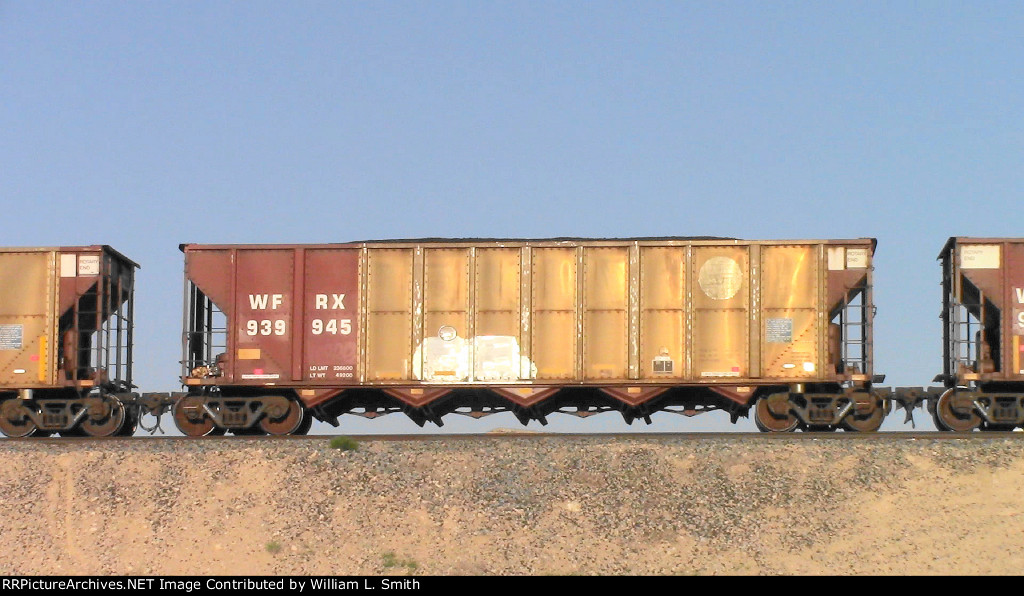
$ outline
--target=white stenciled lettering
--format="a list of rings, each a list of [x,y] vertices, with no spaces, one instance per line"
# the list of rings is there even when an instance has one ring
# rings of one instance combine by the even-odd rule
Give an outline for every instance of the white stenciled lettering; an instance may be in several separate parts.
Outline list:
[[[249,336],[264,335],[264,336],[275,335],[282,336],[286,334],[287,330],[287,325],[286,321],[281,319],[272,321],[264,319],[265,320],[250,320],[246,321],[246,331]]]
[[[1024,304],[1024,288],[1014,288],[1018,302],[1018,303],[1023,304]]]
[[[344,310],[345,308],[343,301],[346,295],[347,294],[335,294],[315,294],[315,309],[320,310],[331,309],[340,310]],[[328,307],[328,302],[329,298],[332,306]]]
[[[1018,313],[1017,320],[1019,326],[1024,327],[1024,312]]]
[[[278,309],[283,303],[283,294],[249,294],[250,307],[255,310],[263,310],[267,309],[269,303],[271,309]]]
[[[350,334],[352,330],[351,323],[351,319],[329,319],[325,321],[320,319],[315,319],[311,321],[311,330],[314,335],[328,334],[335,335],[346,335]]]

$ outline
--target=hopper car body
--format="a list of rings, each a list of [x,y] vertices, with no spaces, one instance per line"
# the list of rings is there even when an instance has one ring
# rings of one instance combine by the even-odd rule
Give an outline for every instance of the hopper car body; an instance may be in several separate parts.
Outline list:
[[[22,436],[83,433],[100,436],[134,433],[138,410],[125,405],[132,403],[132,333],[134,273],[139,266],[109,246],[91,246],[0,249],[0,431],[9,436]]]
[[[875,239],[772,241],[699,238],[559,239],[431,239],[316,245],[183,245],[186,276],[182,382],[188,394],[173,397],[175,422],[189,436],[231,432],[303,433],[314,417],[334,424],[345,413],[372,417],[401,411],[421,425],[454,412],[476,417],[510,411],[524,424],[558,411],[583,417],[614,409],[629,422],[662,411],[691,415],[714,409],[727,410],[734,419],[751,411],[761,430],[823,429],[876,430],[888,409],[888,393],[878,389],[872,358],[872,263]]]

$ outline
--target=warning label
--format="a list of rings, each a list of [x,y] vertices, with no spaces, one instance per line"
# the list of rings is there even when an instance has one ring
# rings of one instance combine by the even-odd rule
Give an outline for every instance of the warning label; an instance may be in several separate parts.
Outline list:
[[[20,350],[23,346],[23,325],[9,325],[0,325],[0,350]]]
[[[791,343],[793,332],[793,320],[790,318],[765,318],[765,338],[766,342],[775,343]]]

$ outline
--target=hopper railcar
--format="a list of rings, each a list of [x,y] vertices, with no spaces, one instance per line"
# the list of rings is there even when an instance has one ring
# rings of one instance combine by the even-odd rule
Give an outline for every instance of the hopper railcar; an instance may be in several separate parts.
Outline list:
[[[109,246],[87,246],[26,248],[0,248],[0,432],[12,437],[85,434],[94,436],[133,435],[139,417],[138,395],[132,392],[132,338],[134,275],[138,265]]]
[[[510,411],[524,424],[558,411],[582,417],[617,410],[628,423],[660,411],[691,415],[722,408],[735,419],[751,411],[761,430],[877,430],[889,409],[890,398],[873,366],[872,239],[842,240],[758,241],[712,238],[561,239],[541,240],[432,239],[316,245],[184,245],[186,276],[182,382],[188,393],[171,397],[175,422],[186,435],[306,432],[313,417],[333,424],[344,413],[373,417],[400,411],[421,425],[454,413],[476,417]]]
[[[1011,430],[1024,424],[1024,239],[950,237],[939,256],[942,272],[943,372],[932,381],[942,383],[941,387],[896,388],[896,397],[908,410],[925,402],[936,427],[942,431]]]

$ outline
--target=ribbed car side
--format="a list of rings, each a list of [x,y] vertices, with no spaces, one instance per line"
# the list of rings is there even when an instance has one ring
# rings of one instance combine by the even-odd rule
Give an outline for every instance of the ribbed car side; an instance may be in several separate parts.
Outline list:
[[[175,407],[175,420],[185,434],[266,432],[276,434],[303,433],[312,417],[332,423],[343,413],[373,417],[401,411],[420,424],[454,413],[476,417],[510,411],[524,424],[558,411],[583,417],[615,409],[629,422],[662,410],[689,415],[723,408],[735,419],[752,411],[762,430],[824,429],[876,430],[888,409],[887,394],[872,388],[881,378],[873,372],[871,269],[875,240],[752,241],[706,238],[646,238],[642,239],[458,240],[412,240],[323,245],[182,245],[186,263],[185,365],[182,379],[189,392]]]

